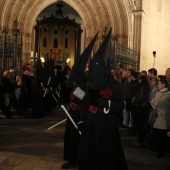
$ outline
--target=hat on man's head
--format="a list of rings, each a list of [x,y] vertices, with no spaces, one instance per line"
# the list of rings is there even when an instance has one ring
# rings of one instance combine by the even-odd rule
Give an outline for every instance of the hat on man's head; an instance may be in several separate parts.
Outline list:
[[[83,52],[79,57],[77,62],[73,65],[71,73],[67,83],[67,87],[71,88],[73,85],[74,81],[78,80],[76,81],[81,82],[82,78],[83,80],[85,76],[86,78],[85,69],[85,68],[89,59],[91,53],[93,48],[99,32],[97,32],[97,33],[89,44]]]
[[[88,75],[89,84],[90,88],[97,90],[101,90],[105,85],[105,81],[106,79],[109,75],[109,71],[107,67],[107,58],[108,58],[110,42],[111,38],[112,28],[111,28],[104,40],[103,42],[96,53],[94,57],[93,57],[89,66],[89,70]]]

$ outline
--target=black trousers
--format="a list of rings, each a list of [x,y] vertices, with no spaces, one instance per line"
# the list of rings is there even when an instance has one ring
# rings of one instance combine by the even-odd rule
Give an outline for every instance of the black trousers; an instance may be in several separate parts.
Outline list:
[[[153,129],[150,139],[150,147],[155,148],[158,150],[159,154],[163,154],[163,156],[166,152],[166,148],[168,143],[166,142],[168,142],[168,138],[167,134],[168,130],[164,129],[159,129],[153,128]]]
[[[135,132],[137,132],[137,141],[143,143],[141,142],[145,142],[146,134],[146,123],[148,115],[148,109],[146,108],[139,107],[134,106],[131,112],[132,113],[133,125]]]

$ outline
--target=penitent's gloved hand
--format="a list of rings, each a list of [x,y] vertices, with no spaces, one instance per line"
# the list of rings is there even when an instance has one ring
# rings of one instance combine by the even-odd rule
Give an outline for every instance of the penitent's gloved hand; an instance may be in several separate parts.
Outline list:
[[[77,123],[78,129],[78,130],[82,131],[83,123],[83,121],[81,121]]]
[[[107,111],[109,108],[109,103],[107,99],[98,98],[98,107],[105,108],[106,108]]]

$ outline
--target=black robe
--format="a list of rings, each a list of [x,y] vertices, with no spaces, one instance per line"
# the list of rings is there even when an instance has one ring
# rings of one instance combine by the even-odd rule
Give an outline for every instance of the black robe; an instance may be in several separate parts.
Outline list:
[[[119,83],[114,79],[110,78],[107,82],[107,87],[104,88],[104,90],[96,91],[98,90],[89,89],[89,93],[90,105],[99,107],[98,104],[98,98],[106,99],[111,101],[110,111],[107,115],[103,112],[98,112],[94,113],[89,110],[85,119],[80,143],[80,153],[79,170],[128,170],[125,157],[120,137],[119,130],[116,118],[116,113],[122,111],[124,107],[123,95],[121,87]]]
[[[39,83],[36,84],[36,82],[33,88],[32,95],[33,96],[32,101],[32,117],[36,119],[39,119],[44,117],[44,109],[43,96],[44,92],[41,87]]]
[[[79,132],[74,126],[68,117],[67,120],[64,137],[64,160],[70,161],[75,164],[78,163],[79,159],[79,148],[80,136]],[[83,106],[83,108],[78,110],[75,108],[76,109],[69,108],[69,113],[72,118],[79,128],[81,127],[78,124],[78,123],[83,121],[85,116],[87,112],[88,106],[86,106],[85,98],[82,100],[78,99],[76,96],[75,97],[71,91],[70,98],[71,98],[71,102],[76,104],[79,105]]]

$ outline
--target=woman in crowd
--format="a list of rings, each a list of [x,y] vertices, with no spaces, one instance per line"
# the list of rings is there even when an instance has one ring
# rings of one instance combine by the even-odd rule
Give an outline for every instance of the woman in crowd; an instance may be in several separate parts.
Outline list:
[[[5,71],[4,73],[4,77],[2,79],[1,83],[2,83],[3,99],[3,109],[2,109],[4,114],[5,114],[7,118],[11,118],[12,115],[10,109],[11,105],[11,101],[12,95],[14,89],[13,88],[13,84],[11,80],[11,75],[9,71]]]
[[[138,84],[135,96],[132,99],[132,106],[133,104],[132,110],[133,126],[135,130],[137,133],[137,138],[135,144],[135,145],[139,145],[144,144],[146,135],[146,121],[148,117],[148,97],[150,90],[149,81],[148,83],[148,78],[144,75],[142,75],[139,79],[139,84]]]
[[[159,90],[156,95],[152,100],[151,102],[152,106],[156,109],[157,113],[156,119],[153,126],[153,131],[152,131],[150,143],[151,147],[157,148],[158,150],[158,154],[155,156],[159,158],[164,157],[166,149],[167,135],[167,133],[170,128],[170,92],[168,88],[168,81],[165,79],[160,79],[158,83],[158,90]]]
[[[149,113],[148,128],[149,135],[151,133],[153,126],[156,116],[156,109],[154,109],[151,105],[151,100],[154,98],[158,91],[158,86],[157,88],[159,78],[155,76],[156,77],[152,77],[150,81],[150,84],[151,90],[149,94],[149,105],[150,103]]]
[[[22,80],[21,75],[17,75],[16,78],[16,80],[14,84],[14,92],[16,100],[16,105],[19,116],[20,115],[24,114],[21,112],[25,109],[26,105],[26,99],[27,89],[24,81]]]

